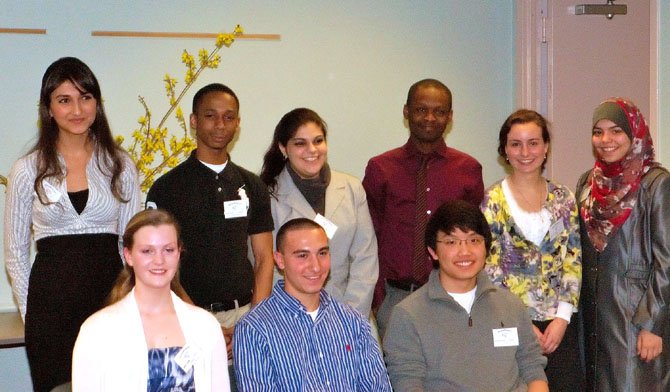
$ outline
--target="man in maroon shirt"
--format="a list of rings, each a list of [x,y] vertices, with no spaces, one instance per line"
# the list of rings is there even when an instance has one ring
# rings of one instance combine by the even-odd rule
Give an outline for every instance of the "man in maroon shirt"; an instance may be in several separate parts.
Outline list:
[[[425,283],[433,265],[426,250],[422,256],[420,269],[426,270],[418,280],[413,261],[415,229],[417,222],[417,192],[424,192],[427,217],[444,202],[455,199],[462,199],[478,206],[483,197],[484,190],[481,165],[473,157],[447,146],[444,140],[444,133],[453,116],[451,91],[440,81],[433,79],[424,79],[411,86],[403,110],[403,114],[409,125],[410,134],[408,142],[403,146],[369,159],[363,183],[379,246],[380,271],[373,301],[373,309],[376,313],[380,334],[382,338],[393,306]],[[426,167],[426,186],[424,190],[417,190],[417,176],[423,160],[427,160]]]

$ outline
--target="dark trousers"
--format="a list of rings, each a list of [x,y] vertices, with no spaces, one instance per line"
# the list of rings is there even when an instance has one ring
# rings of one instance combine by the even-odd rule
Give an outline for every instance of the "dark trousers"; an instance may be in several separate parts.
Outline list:
[[[545,371],[551,392],[576,392],[585,390],[583,369],[581,365],[581,358],[579,353],[578,336],[578,317],[573,314],[572,321],[567,327],[563,339],[556,350],[547,356],[548,362]],[[533,323],[540,331],[544,332],[551,320],[545,321],[533,321]]]
[[[34,392],[50,391],[55,387],[71,380],[72,351],[81,325],[91,314],[103,307],[106,298],[122,267],[122,263],[118,250],[118,236],[111,234],[84,234],[48,237],[37,241],[37,254],[30,274],[25,327],[26,350],[30,368]]]

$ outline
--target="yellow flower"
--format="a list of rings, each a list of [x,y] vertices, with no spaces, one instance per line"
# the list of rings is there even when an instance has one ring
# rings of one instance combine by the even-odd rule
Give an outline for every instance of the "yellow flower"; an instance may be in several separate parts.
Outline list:
[[[218,68],[222,57],[217,53],[223,45],[229,46],[234,42],[236,37],[243,33],[241,26],[237,25],[232,33],[223,33],[218,35],[215,44],[215,48],[211,52],[205,48],[198,50],[198,62],[186,49],[181,52],[181,61],[186,67],[184,78],[186,83],[181,91],[176,91],[177,80],[166,73],[163,78],[165,91],[170,105],[156,127],[150,127],[152,114],[142,95],[137,98],[142,105],[145,113],[137,121],[140,127],[132,132],[132,140],[130,148],[126,148],[137,167],[141,182],[141,188],[144,193],[152,186],[155,177],[163,173],[169,168],[174,167],[191,153],[196,146],[195,140],[190,137],[189,129],[185,120],[183,111],[179,104],[183,97],[205,68]],[[181,138],[170,133],[165,123],[172,111],[183,133]],[[121,147],[125,139],[121,136],[117,136],[115,140]]]

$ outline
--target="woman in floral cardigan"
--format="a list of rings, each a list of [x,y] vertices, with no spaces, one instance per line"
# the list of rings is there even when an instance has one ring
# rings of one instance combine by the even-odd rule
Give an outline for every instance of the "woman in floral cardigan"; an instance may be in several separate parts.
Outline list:
[[[508,176],[492,185],[487,191],[481,206],[491,228],[493,239],[490,255],[487,261],[486,270],[494,284],[507,288],[527,305],[536,334],[544,353],[549,358],[546,372],[551,390],[564,391],[579,391],[583,389],[583,377],[579,359],[577,339],[577,323],[573,315],[577,310],[581,281],[581,251],[577,209],[574,196],[567,187],[551,182],[542,176],[550,141],[546,120],[535,111],[522,109],[511,114],[500,129],[498,151],[511,170]]]

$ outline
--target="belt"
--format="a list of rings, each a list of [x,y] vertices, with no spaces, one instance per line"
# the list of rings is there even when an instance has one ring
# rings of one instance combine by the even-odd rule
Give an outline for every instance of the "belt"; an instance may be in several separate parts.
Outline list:
[[[401,290],[410,292],[410,293],[415,291],[422,286],[424,285],[413,282],[396,280],[387,279],[386,282],[387,283],[392,287]]]
[[[216,313],[224,311],[228,311],[233,309],[247,305],[251,302],[251,293],[243,299],[230,300],[226,301],[215,302],[210,304],[206,306],[206,310],[210,311],[212,313]]]

